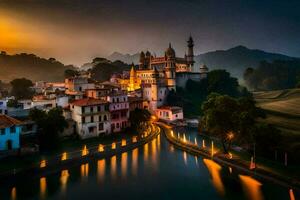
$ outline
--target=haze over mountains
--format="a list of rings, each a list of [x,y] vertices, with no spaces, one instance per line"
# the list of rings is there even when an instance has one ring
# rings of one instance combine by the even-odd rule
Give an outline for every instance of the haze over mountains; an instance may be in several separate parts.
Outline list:
[[[197,55],[195,55],[195,62],[196,60],[195,68],[196,71],[200,66],[200,65],[204,64],[208,66],[210,70],[215,69],[225,69],[229,71],[233,76],[241,77],[246,68],[251,67],[256,68],[262,60],[270,61],[277,60],[287,60],[300,59],[280,54],[275,53],[271,53],[260,50],[254,49],[250,49],[244,46],[237,46],[226,50],[218,50],[205,53]],[[133,54],[134,55],[127,54],[123,54],[116,52],[107,57],[110,60],[120,60],[126,63],[131,63],[133,62],[137,64],[139,61],[139,53]]]
[[[0,54],[0,80],[7,82],[15,78],[20,78],[25,77],[34,81],[44,80],[45,81],[62,81],[64,77],[64,71],[67,69],[77,69],[70,65],[66,65],[54,59],[45,59],[32,54],[26,54],[6,55],[4,52]],[[277,60],[287,60],[300,59],[280,54],[266,52],[261,50],[257,50],[249,49],[243,46],[239,46],[225,50],[219,50],[200,54],[195,56],[195,71],[203,64],[206,64],[210,70],[215,69],[225,69],[231,73],[234,76],[241,78],[246,68],[251,67],[256,68],[262,60],[270,61]],[[119,60],[130,65],[132,63],[139,64],[139,53],[134,54],[132,55],[115,52],[106,58],[113,62]],[[116,65],[110,65],[101,64],[102,68],[100,71],[98,65],[97,73],[99,74],[101,70],[104,70],[102,74],[107,74],[101,78],[109,77],[109,73],[117,72],[122,70],[120,63]],[[87,70],[95,66],[92,62],[84,65],[80,70]],[[128,65],[124,64],[124,70],[128,70]],[[111,68],[106,70],[104,68],[106,67]]]

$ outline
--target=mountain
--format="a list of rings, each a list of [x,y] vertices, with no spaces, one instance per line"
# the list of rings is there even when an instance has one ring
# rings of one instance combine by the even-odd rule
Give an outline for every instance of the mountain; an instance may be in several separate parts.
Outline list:
[[[28,54],[24,53],[12,55],[9,55],[4,52],[1,52],[0,57],[0,80],[8,82],[16,78],[22,78],[24,77],[33,81],[41,81],[39,80],[48,81],[64,81],[64,71],[67,69],[76,69],[71,65],[65,65],[58,61],[53,58],[45,59],[46,58],[41,58],[33,54]]]
[[[140,55],[139,53],[131,54],[124,54],[117,52],[115,52],[113,53],[107,57],[108,60],[115,61],[119,60],[125,63],[129,64],[133,63],[138,64],[139,60],[139,55]]]
[[[225,69],[231,73],[232,75],[241,78],[246,68],[251,67],[255,68],[258,67],[260,62],[264,60],[270,62],[276,60],[293,60],[298,58],[295,58],[280,54],[266,52],[261,50],[253,49],[249,49],[243,46],[236,46],[238,47],[231,48],[227,50],[219,50],[202,54],[195,56],[196,65],[206,64],[210,69],[221,69],[219,68]]]
[[[238,46],[225,50],[219,50],[197,55],[195,57],[196,64],[195,65],[195,70],[197,70],[201,64],[206,64],[210,70],[215,69],[225,69],[231,73],[234,76],[241,78],[246,68],[251,67],[256,68],[261,61],[265,60],[270,62],[276,60],[292,60],[298,58],[290,57],[285,55],[273,53],[266,52],[261,50],[254,49],[250,49],[244,46]],[[115,52],[108,57],[112,61],[116,60],[120,60],[126,63],[133,63],[137,64],[139,60],[139,55],[138,53],[130,55],[131,54],[123,54]]]

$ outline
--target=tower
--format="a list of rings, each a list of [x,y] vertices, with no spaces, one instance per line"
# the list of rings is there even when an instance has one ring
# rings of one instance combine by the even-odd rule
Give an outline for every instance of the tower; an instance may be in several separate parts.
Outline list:
[[[170,43],[168,48],[165,53],[166,64],[165,69],[165,74],[167,85],[167,86],[169,89],[170,90],[176,90],[176,59],[175,50],[172,48],[171,43]]]
[[[189,71],[192,71],[193,70],[193,66],[195,62],[194,59],[194,51],[193,53],[194,42],[192,36],[190,36],[187,42],[188,46],[187,44],[188,48],[188,53],[186,57],[186,59],[189,69]]]
[[[133,65],[130,72],[129,86],[128,84],[128,91],[134,91],[136,88],[136,73]]]
[[[145,63],[145,55],[143,51],[140,53],[140,59],[139,68],[140,70],[144,69]]]

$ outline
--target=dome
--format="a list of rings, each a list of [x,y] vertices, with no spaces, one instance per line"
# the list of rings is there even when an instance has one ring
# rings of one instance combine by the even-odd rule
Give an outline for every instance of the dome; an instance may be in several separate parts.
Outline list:
[[[171,43],[169,43],[169,46],[165,53],[167,57],[173,57],[174,59],[175,55],[175,50],[171,47]]]

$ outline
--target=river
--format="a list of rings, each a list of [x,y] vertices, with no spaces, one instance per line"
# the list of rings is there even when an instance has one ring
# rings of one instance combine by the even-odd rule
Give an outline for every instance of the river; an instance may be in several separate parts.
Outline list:
[[[84,164],[70,167],[43,177],[37,177],[20,181],[16,183],[12,183],[4,185],[0,185],[0,199],[51,199],[56,200],[69,199],[73,200],[96,199],[190,199],[205,199],[209,200],[226,199],[230,199],[245,200],[249,199],[261,200],[265,199],[280,200],[290,199],[289,190],[274,184],[261,182],[239,173],[227,167],[223,167],[219,165],[211,160],[193,156],[175,148],[169,144],[164,135],[159,135],[156,139],[145,145],[128,152],[108,158],[97,160]],[[198,137],[195,129],[190,129],[185,131],[188,136],[192,139]]]

